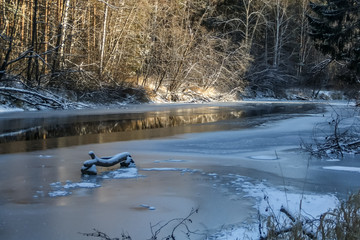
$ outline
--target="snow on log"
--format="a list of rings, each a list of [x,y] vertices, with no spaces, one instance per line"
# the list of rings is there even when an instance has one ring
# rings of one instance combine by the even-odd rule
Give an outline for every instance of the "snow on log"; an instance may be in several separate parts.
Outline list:
[[[84,162],[82,167],[81,170],[82,174],[95,175],[97,174],[96,166],[106,167],[110,167],[120,163],[120,167],[131,167],[135,166],[135,163],[132,158],[130,154],[127,152],[120,153],[110,157],[104,157],[100,158],[95,155],[93,151],[90,151],[89,154],[91,158],[91,159]]]

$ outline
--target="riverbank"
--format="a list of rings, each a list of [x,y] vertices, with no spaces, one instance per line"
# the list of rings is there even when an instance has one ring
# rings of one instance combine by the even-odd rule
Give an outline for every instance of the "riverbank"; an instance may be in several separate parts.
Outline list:
[[[0,112],[16,111],[63,110],[67,110],[107,108],[117,108],[128,105],[135,104],[146,104],[151,103],[158,104],[181,103],[207,103],[228,102],[251,101],[334,101],[346,101],[355,96],[350,96],[344,91],[338,91],[334,90],[328,91],[322,91],[308,88],[290,89],[283,90],[281,95],[278,95],[245,89],[241,92],[237,91],[230,93],[219,92],[211,88],[205,90],[192,88],[183,91],[170,94],[166,89],[161,88],[155,92],[147,88],[147,90],[140,86],[136,87],[123,87],[105,88],[97,90],[86,90],[77,92],[69,90],[59,89],[29,88],[25,86],[20,82],[9,82],[0,84]]]

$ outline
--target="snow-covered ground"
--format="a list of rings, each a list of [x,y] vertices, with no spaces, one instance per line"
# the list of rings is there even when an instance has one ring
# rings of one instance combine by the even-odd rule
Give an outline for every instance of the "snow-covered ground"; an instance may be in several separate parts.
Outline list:
[[[5,106],[0,106],[0,113],[7,112],[11,112],[24,111],[24,110],[20,108],[16,108]]]
[[[358,188],[360,163],[355,155],[346,159],[309,159],[307,155],[299,150],[300,139],[307,140],[311,139],[314,126],[328,119],[329,113],[302,114],[276,121],[268,121],[255,127],[222,131],[185,134],[147,140],[139,140],[61,147],[61,141],[58,148],[26,153],[17,153],[0,155],[0,193],[0,238],[15,239],[86,239],[77,232],[90,232],[93,227],[108,233],[111,237],[120,236],[123,231],[128,233],[135,239],[150,238],[149,224],[164,223],[171,219],[186,216],[190,209],[199,207],[199,213],[193,216],[193,224],[189,225],[191,229],[197,229],[204,235],[194,235],[193,239],[259,239],[258,218],[258,210],[264,217],[272,211],[281,218],[280,207],[285,207],[295,216],[314,217],[336,206],[341,196]],[[136,162],[137,168],[102,170],[97,177],[80,177],[80,169],[89,149],[93,150],[101,156],[106,156],[124,151],[130,152]],[[346,104],[337,103],[336,107],[345,108]],[[214,124],[234,124],[233,121]],[[156,131],[171,131],[171,128]],[[63,141],[74,141],[66,137]]]

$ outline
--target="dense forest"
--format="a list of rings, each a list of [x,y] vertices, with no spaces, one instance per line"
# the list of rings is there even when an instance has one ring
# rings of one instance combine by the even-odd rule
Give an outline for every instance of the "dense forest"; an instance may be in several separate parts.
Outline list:
[[[134,89],[143,91],[150,95],[162,90],[168,99],[176,101],[181,93],[188,91],[213,91],[228,95],[253,95],[257,92],[261,92],[268,96],[281,96],[286,88],[300,88],[321,89],[326,88],[352,88],[359,82],[360,70],[360,0],[315,0],[311,3],[307,0],[90,0],[86,1],[72,0],[0,0],[0,84],[7,87],[10,81],[16,81],[29,88],[44,88],[48,90],[70,90],[78,97],[93,92],[106,91],[113,94]],[[0,93],[7,94],[4,89]]]

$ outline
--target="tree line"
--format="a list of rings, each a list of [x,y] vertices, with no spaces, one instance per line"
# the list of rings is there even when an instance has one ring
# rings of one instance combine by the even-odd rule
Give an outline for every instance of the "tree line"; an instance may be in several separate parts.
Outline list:
[[[306,0],[116,0],[91,0],[87,1],[71,0],[0,0],[0,82],[4,82],[14,76],[29,87],[41,86],[51,88],[71,89],[79,92],[117,86],[141,86],[156,92],[162,87],[168,92],[170,97],[176,100],[176,93],[189,89],[213,89],[226,93],[242,92],[246,87],[252,91],[260,91],[278,95],[284,88],[292,86],[314,86],[319,87],[339,82],[355,82],[359,80],[359,0],[335,0],[310,2]],[[335,39],[327,30],[326,26],[331,27],[335,34],[342,26],[344,34]],[[335,46],[332,50],[325,46]],[[328,16],[331,9],[333,17]],[[342,19],[338,14],[342,11]]]

